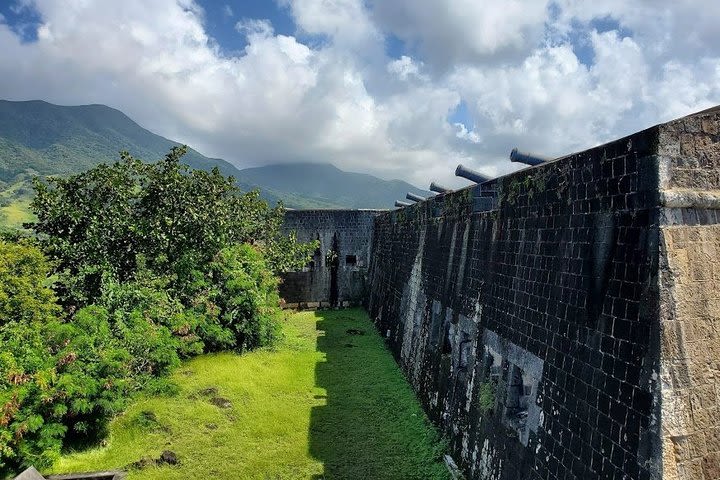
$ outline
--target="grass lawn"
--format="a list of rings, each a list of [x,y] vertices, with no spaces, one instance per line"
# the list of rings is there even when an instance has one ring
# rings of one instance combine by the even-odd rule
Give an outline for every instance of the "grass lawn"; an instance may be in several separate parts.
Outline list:
[[[239,356],[228,353],[201,356],[185,363],[173,376],[181,391],[174,397],[140,399],[111,423],[107,445],[64,455],[53,468],[54,473],[99,470],[122,467],[147,456],[157,458],[163,450],[173,450],[181,463],[176,466],[152,466],[130,470],[129,480],[151,479],[447,479],[448,475],[441,460],[443,450],[434,429],[430,426],[411,390],[364,311],[345,310],[293,313],[284,322],[285,337],[275,351],[259,351]],[[212,403],[213,397],[229,400],[233,406],[224,409]]]

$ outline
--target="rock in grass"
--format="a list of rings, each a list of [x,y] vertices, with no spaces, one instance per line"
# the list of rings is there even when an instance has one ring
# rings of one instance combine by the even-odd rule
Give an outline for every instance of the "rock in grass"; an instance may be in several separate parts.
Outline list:
[[[211,396],[217,395],[218,391],[217,387],[212,386],[206,388],[199,391],[200,395],[207,396]]]
[[[226,398],[215,396],[210,399],[210,403],[220,408],[226,409],[228,408],[232,408],[232,402]]]
[[[168,450],[162,451],[162,453],[157,463],[161,464],[178,465],[179,461],[175,452]]]
[[[143,457],[139,460],[130,464],[124,468],[128,469],[142,469],[149,466],[154,465],[177,465],[180,463],[177,456],[175,452],[168,450],[164,450],[161,454],[159,458],[155,459],[148,457]]]

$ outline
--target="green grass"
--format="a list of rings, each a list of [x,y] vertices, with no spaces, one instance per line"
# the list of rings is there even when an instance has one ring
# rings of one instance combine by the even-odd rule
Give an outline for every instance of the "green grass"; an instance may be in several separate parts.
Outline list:
[[[30,209],[30,205],[32,198],[31,187],[29,181],[21,180],[0,188],[0,227],[6,227],[12,229],[22,228],[22,224],[34,220],[34,217]]]
[[[170,398],[147,398],[138,400],[110,425],[110,433],[105,446],[65,455],[54,465],[53,472],[89,471],[123,467],[145,456],[157,457],[165,449],[175,451],[181,463],[177,466],[153,466],[130,471],[129,480],[151,479],[447,479],[448,475],[441,461],[442,445],[423,413],[411,390],[364,311],[301,312],[290,315],[284,323],[285,338],[275,351],[259,351],[239,356],[228,353],[201,356],[185,363],[173,376],[181,392]],[[222,409],[210,404],[208,396],[198,392],[211,386],[218,389],[217,395],[231,401],[232,408]],[[361,330],[365,335],[351,335],[349,329]],[[148,413],[153,412],[155,420],[148,421]]]
[[[34,217],[30,209],[30,199],[24,198],[22,199],[14,200],[8,205],[0,208],[0,226],[11,228],[22,228],[23,223],[32,221]]]

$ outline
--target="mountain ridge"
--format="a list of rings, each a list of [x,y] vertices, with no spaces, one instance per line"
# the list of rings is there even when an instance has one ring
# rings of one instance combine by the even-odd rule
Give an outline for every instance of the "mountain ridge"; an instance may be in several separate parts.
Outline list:
[[[10,101],[0,99],[0,190],[19,181],[25,181],[33,176],[66,175],[78,173],[101,163],[109,163],[117,161],[119,152],[125,150],[135,157],[148,161],[158,161],[173,147],[182,144],[156,134],[140,125],[120,110],[101,104],[62,106],[39,100]],[[391,208],[395,199],[403,199],[407,191],[423,195],[429,194],[401,180],[383,180],[368,174],[343,171],[334,165],[320,162],[285,163],[241,169],[223,159],[207,157],[190,147],[183,161],[193,168],[208,170],[216,166],[225,176],[232,175],[243,192],[258,187],[263,198],[272,203],[280,201],[289,208]]]

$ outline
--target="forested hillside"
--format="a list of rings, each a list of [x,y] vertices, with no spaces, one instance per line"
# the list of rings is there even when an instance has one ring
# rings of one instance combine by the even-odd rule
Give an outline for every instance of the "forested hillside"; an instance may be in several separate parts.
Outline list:
[[[44,176],[76,174],[101,163],[113,163],[121,150],[147,162],[154,162],[179,143],[155,134],[139,125],[122,112],[104,105],[60,106],[41,101],[24,101],[20,102],[0,100],[0,218],[0,224],[14,223],[7,218],[19,218],[30,198],[22,194],[28,190],[29,179],[37,175]],[[242,169],[225,160],[207,157],[189,148],[183,162],[194,168],[208,171],[216,166],[223,175],[234,177],[238,187],[244,191],[258,189],[262,198],[272,204],[281,201],[287,208],[391,208],[395,199],[403,199],[408,190],[418,194],[424,193],[408,183],[396,180],[386,181],[370,175],[346,172],[328,164],[306,163],[289,163]],[[234,162],[262,160],[237,158]]]

